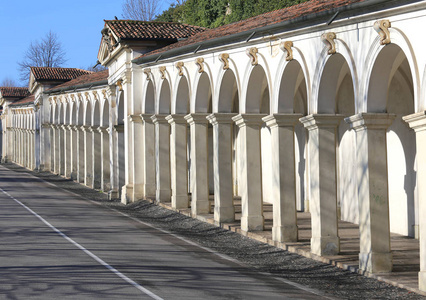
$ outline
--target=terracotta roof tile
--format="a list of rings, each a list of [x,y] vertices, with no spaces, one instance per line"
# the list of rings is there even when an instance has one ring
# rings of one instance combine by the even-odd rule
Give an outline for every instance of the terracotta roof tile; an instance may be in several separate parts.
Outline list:
[[[213,29],[208,30],[191,37],[187,39],[150,52],[140,56],[139,58],[165,52],[169,50],[205,41],[214,39],[225,36],[243,32],[266,26],[283,22],[317,13],[326,11],[349,5],[354,3],[366,1],[367,0],[313,0],[285,8],[266,13],[244,20],[229,24]]]
[[[118,38],[125,39],[159,39],[176,40],[182,38],[186,38],[205,31],[206,29],[202,27],[168,22],[152,22],[128,20],[105,20],[105,24],[111,29]]]
[[[35,98],[35,96],[33,95],[31,95],[27,97],[19,100],[15,101],[8,106],[17,106],[21,105],[30,104],[34,102]]]
[[[31,71],[34,76],[36,80],[71,80],[83,75],[90,74],[93,72],[85,70],[74,68],[64,68],[42,67],[31,67]]]
[[[47,93],[56,91],[60,89],[65,89],[68,87],[73,87],[77,88],[79,86],[98,82],[105,81],[108,79],[109,74],[108,70],[104,70],[104,71],[83,75],[77,78],[62,84],[56,86],[46,91]]]
[[[30,93],[27,87],[0,87],[0,89],[2,97],[12,97],[21,98],[26,97],[31,94]]]

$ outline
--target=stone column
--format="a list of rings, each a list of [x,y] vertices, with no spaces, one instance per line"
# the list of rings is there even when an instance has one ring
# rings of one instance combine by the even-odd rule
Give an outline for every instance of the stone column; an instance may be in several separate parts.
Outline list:
[[[241,140],[241,154],[239,154],[242,163],[241,166],[239,190],[240,192],[242,205],[241,228],[244,231],[254,231],[263,230],[264,226],[262,187],[261,142],[261,135],[260,131],[263,123],[262,118],[267,115],[261,114],[240,114],[232,118],[232,119],[240,129],[239,133]]]
[[[142,147],[143,151],[142,158],[144,160],[143,167],[143,179],[144,177],[143,190],[144,198],[155,199],[156,191],[156,186],[155,182],[156,178],[155,152],[155,126],[151,118],[152,115],[145,114],[141,114],[142,126]]]
[[[191,159],[191,181],[190,179],[192,193],[191,206],[192,215],[204,214],[208,214],[210,210],[209,197],[209,168],[208,133],[208,122],[207,118],[208,114],[197,113],[185,116],[185,118],[190,125],[191,147],[191,151],[190,155]]]
[[[386,139],[387,129],[392,123],[396,116],[392,114],[370,113],[361,113],[345,119],[356,132],[357,170],[359,206],[360,248],[359,261],[360,269],[371,273],[392,272],[392,256],[390,244],[389,209],[388,186],[387,159],[387,144]]]
[[[426,186],[424,185],[426,178],[426,111],[422,111],[422,112],[403,117],[403,120],[408,123],[410,127],[415,131],[416,137],[417,183],[419,202],[419,233],[420,261],[420,271],[418,277],[420,290],[426,292]]]
[[[187,129],[188,125],[183,115],[172,114],[166,117],[166,119],[171,126],[170,150],[171,162],[171,171],[172,207],[177,209],[184,208],[188,208],[188,173],[187,150]]]
[[[151,118],[155,126],[155,149],[156,171],[156,202],[169,202],[171,199],[171,185],[170,158],[170,126],[166,119],[166,115],[153,115]]]
[[[81,129],[84,135],[84,171],[85,169],[84,176],[84,184],[89,187],[93,189],[92,172],[92,128],[89,126],[81,126]]]
[[[78,126],[74,125],[70,125],[70,130],[71,138],[70,136],[71,144],[71,174],[70,176],[72,180],[77,180],[78,168],[78,140]]]
[[[343,117],[339,115],[315,114],[301,118],[300,120],[309,132],[309,143],[308,147],[310,163],[309,169],[310,175],[310,206],[312,230],[311,247],[311,252],[321,256],[338,254],[340,250],[340,240],[338,234],[337,203],[336,166],[336,145],[337,128]]]
[[[65,158],[65,177],[69,178],[71,177],[72,161],[72,151],[71,138],[72,126],[68,125],[64,125],[65,135]]]
[[[101,136],[99,131],[99,127],[92,127],[92,156],[93,160],[92,165],[92,184],[91,182],[92,187],[96,189],[100,189],[101,187],[101,179],[102,175],[101,162],[102,151],[101,144]]]
[[[207,118],[213,126],[213,154],[214,188],[214,219],[216,223],[220,223],[233,222],[235,219],[235,210],[233,202],[233,184],[232,161],[233,122],[232,119],[237,114],[227,113],[215,113],[208,116]]]
[[[298,239],[297,214],[296,205],[296,181],[295,158],[295,143],[294,139],[295,133],[295,126],[303,115],[297,114],[273,114],[262,119],[270,129],[272,138],[272,155],[271,159],[272,163],[272,174],[273,220],[272,237],[274,241],[283,242],[296,242]]]
[[[84,135],[84,128],[83,126],[79,126],[78,128],[77,126],[77,140],[78,144],[77,146],[78,150],[77,151],[78,155],[77,160],[78,160],[78,164],[77,181],[80,183],[84,183],[85,173],[85,165],[84,160],[85,162],[84,147],[84,140],[85,142]]]
[[[60,173],[59,172],[59,132],[58,125],[54,124],[52,127],[53,131],[54,141],[54,161],[53,172],[56,174]]]
[[[132,183],[133,187],[133,191],[132,200],[136,201],[144,198],[144,166],[143,149],[142,124],[142,120],[140,114],[138,115],[130,115],[129,117],[131,124],[132,129],[131,131],[133,143],[132,144],[134,149],[130,152],[133,153],[133,169],[132,167],[133,175],[133,181]]]
[[[110,190],[111,189],[110,178],[111,175],[110,170],[110,157],[109,140],[109,136],[108,129],[109,128],[100,126],[97,131],[100,133],[101,146],[100,144],[101,154],[101,190],[105,192]]]
[[[58,126],[59,136],[59,174],[61,175],[65,175],[65,129],[65,125],[62,124]]]

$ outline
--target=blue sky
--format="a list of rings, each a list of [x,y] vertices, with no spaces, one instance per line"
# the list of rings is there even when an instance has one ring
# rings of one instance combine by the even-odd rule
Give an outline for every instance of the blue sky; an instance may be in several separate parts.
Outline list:
[[[51,30],[58,35],[68,60],[64,67],[86,68],[96,63],[101,37],[101,31],[104,25],[103,19],[112,19],[116,16],[121,19],[123,0],[70,0],[66,1],[60,0],[0,0],[0,26],[2,33],[0,40],[0,83],[7,77],[12,79],[19,83],[19,73],[17,69],[17,62],[21,60],[31,41],[35,41],[42,38]],[[162,0],[162,10],[167,9],[172,0]],[[27,81],[20,85],[28,85]]]

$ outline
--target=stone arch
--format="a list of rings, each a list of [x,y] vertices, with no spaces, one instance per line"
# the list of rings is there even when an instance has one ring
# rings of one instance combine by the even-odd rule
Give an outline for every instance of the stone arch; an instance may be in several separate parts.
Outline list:
[[[85,110],[84,125],[89,126],[91,125],[92,117],[91,101],[87,101],[85,106]]]
[[[71,103],[67,102],[66,101],[65,112],[65,117],[64,124],[69,125],[71,121]]]
[[[73,125],[77,125],[77,116],[78,118],[77,111],[77,103],[75,102],[71,102],[73,103],[70,103],[71,116],[70,117],[70,124]]]
[[[125,100],[123,91],[120,91],[117,98],[118,100],[116,112],[117,114],[117,125],[124,125],[125,112],[124,111],[124,102]]]
[[[154,114],[155,112],[155,86],[153,80],[151,79],[152,80],[148,80],[147,84],[145,86],[145,97],[143,98],[142,107],[142,112],[145,114]]]
[[[360,112],[383,111],[384,104],[383,95],[368,94],[371,92],[370,86],[374,86],[376,79],[378,84],[385,85],[378,77],[373,74],[379,72],[379,65],[383,65],[384,68],[388,69],[397,63],[390,64],[386,64],[382,61],[384,58],[383,54],[386,53],[388,57],[396,57],[396,54],[402,52],[407,60],[410,68],[413,85],[414,103],[414,108],[416,112],[425,108],[425,103],[426,99],[419,99],[419,95],[421,90],[420,85],[420,79],[419,70],[416,57],[412,46],[406,35],[400,30],[394,27],[389,29],[390,31],[391,43],[384,46],[380,45],[380,38],[378,35],[372,43],[367,53],[364,65],[364,71],[362,75],[360,91],[361,99],[360,108]],[[373,102],[369,102],[374,96],[378,96],[378,101]],[[390,72],[382,72],[386,74]],[[379,56],[381,53],[381,59]]]
[[[196,113],[203,113],[212,112],[213,90],[214,90],[213,85],[211,72],[210,67],[206,64],[204,64],[205,71],[201,73],[198,73],[198,69],[194,77],[194,81],[193,85],[195,89],[191,96],[190,105],[190,111]]]
[[[170,114],[171,110],[171,88],[168,80],[164,79],[161,84],[157,103],[157,107],[156,110],[158,114]]]
[[[416,227],[418,223],[418,201],[415,190],[416,186],[415,158],[416,141],[414,132],[410,130],[402,119],[403,116],[416,112],[416,75],[410,62],[410,58],[399,45],[393,43],[381,47],[371,68],[370,77],[368,81],[367,100],[366,106],[367,112],[380,113],[389,113],[397,116],[387,131],[386,139],[387,147],[387,158],[389,201],[390,231],[409,236],[414,236]]]
[[[84,121],[84,106],[83,101],[79,100],[78,102],[78,106],[77,108],[78,112],[77,125],[83,125]]]
[[[109,110],[110,112],[109,102],[106,98],[103,102],[102,113],[101,122],[101,126],[105,127],[109,127],[109,114],[110,116]]]
[[[190,90],[189,81],[188,81],[186,76],[179,76],[181,77],[177,80],[175,95],[174,100],[172,104],[172,108],[171,111],[173,115],[173,113],[180,114],[185,114],[189,113],[190,99]]]
[[[92,122],[92,126],[100,126],[100,108],[99,101],[95,100],[97,101],[94,101],[93,110]]]
[[[271,112],[270,107],[271,91],[270,76],[268,67],[262,55],[258,54],[259,62],[256,66],[248,65],[245,78],[245,83],[242,88],[242,94],[240,98],[240,113],[263,113],[268,114]]]
[[[218,85],[218,89],[217,98],[216,104],[214,108],[214,112],[225,113],[237,113],[240,111],[239,106],[240,101],[239,100],[239,94],[238,81],[236,76],[233,70],[229,69],[223,72]]]

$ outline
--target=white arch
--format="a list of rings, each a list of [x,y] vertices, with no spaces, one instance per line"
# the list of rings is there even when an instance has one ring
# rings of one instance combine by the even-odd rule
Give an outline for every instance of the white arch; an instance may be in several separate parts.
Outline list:
[[[142,96],[142,101],[141,106],[142,104],[141,111],[144,115],[146,112],[146,102],[148,90],[149,85],[152,84],[153,88],[154,104],[153,110],[155,111],[156,104],[155,103],[157,91],[156,87],[156,83],[154,77],[152,73],[149,73],[149,79],[145,79],[144,82],[145,82],[143,85],[142,92],[143,98]]]
[[[400,30],[396,28],[389,28],[390,31],[391,43],[397,45],[404,52],[409,64],[413,82],[414,98],[414,106],[416,112],[425,108],[425,100],[419,99],[420,91],[420,78],[418,65],[414,50],[407,36]],[[368,98],[369,88],[372,71],[378,56],[382,49],[387,46],[380,45],[380,36],[377,36],[370,46],[369,50],[366,54],[364,66],[364,71],[362,74],[360,85],[360,101],[358,109],[358,112],[367,112]]]
[[[286,61],[286,55],[282,52],[280,61],[277,70],[277,74],[275,77],[275,81],[272,90],[273,92],[271,96],[271,113],[278,113],[279,104],[280,84],[286,68],[289,61]],[[297,47],[293,47],[293,60],[297,61],[301,67],[305,80],[307,95],[306,101],[309,106],[309,102],[310,104],[311,88],[309,70],[307,66],[306,60],[304,56],[302,51]]]
[[[195,114],[196,110],[196,104],[199,85],[199,82],[203,74],[207,74],[209,82],[211,91],[212,91],[212,103],[214,97],[213,93],[214,89],[214,85],[212,71],[210,67],[207,63],[204,63],[204,72],[200,73],[198,72],[198,68],[195,72],[194,77],[193,75],[194,80],[192,84],[194,90],[191,94],[190,103],[190,112]]]
[[[311,101],[308,102],[308,114],[313,114],[318,112],[318,99],[320,88],[321,79],[323,75],[324,69],[327,63],[331,56],[328,53],[328,48],[324,46],[324,47],[320,54],[314,71],[314,75],[312,85]],[[354,99],[355,113],[357,113],[357,104],[359,101],[359,89],[357,69],[356,67],[355,60],[347,44],[342,40],[337,38],[335,39],[336,47],[336,53],[342,55],[346,62],[349,68],[351,74],[354,93]]]
[[[190,101],[192,93],[190,92],[192,91],[191,87],[191,83],[188,70],[184,67],[182,67],[184,75],[180,76],[177,71],[175,78],[173,87],[175,87],[171,91],[171,113],[174,114],[176,113],[177,97],[178,97],[179,89],[181,81],[185,78],[188,86],[188,94],[189,100],[187,101]],[[188,107],[189,111],[190,107]]]
[[[219,69],[218,75],[216,81],[217,83],[214,90],[212,88],[213,93],[212,104],[212,109],[213,113],[217,113],[219,110],[219,100],[221,85],[222,87],[223,78],[227,70],[231,70],[233,72],[236,82],[239,98],[241,97],[241,81],[237,66],[235,62],[235,61],[230,58],[228,59],[229,65],[229,69],[223,69],[223,64],[219,64],[220,71]]]
[[[269,98],[269,107],[272,108],[272,101],[271,103],[272,95],[272,90],[273,92],[271,81],[272,83],[270,69],[264,56],[260,53],[258,53],[258,64],[255,66],[253,66],[250,59],[245,68],[244,75],[243,79],[242,92],[240,96],[240,100],[239,109],[242,114],[246,113],[246,106],[248,86],[251,76],[252,72],[256,66],[261,66],[266,76],[268,86]],[[271,111],[267,112],[270,113]]]

